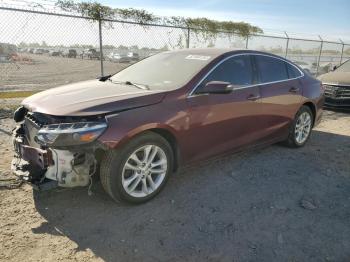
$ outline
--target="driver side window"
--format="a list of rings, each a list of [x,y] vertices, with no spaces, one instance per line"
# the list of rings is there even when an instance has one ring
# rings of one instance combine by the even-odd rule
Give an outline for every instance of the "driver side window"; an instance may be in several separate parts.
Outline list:
[[[212,71],[202,83],[200,87],[201,88],[205,86],[205,84],[211,81],[219,81],[228,82],[234,85],[243,86],[252,85],[253,81],[253,73],[251,60],[249,55],[241,55],[230,58],[222,63]]]

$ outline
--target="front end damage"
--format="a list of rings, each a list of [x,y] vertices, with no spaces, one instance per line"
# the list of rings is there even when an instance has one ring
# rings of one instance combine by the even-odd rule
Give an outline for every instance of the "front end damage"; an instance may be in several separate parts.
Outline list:
[[[88,186],[91,181],[91,177],[96,173],[97,165],[96,153],[100,150],[104,150],[104,146],[95,139],[103,132],[107,125],[104,117],[89,117],[85,118],[79,117],[59,117],[36,113],[29,112],[22,106],[15,114],[15,121],[20,123],[13,132],[13,140],[15,152],[11,165],[12,171],[23,180],[33,185],[34,189],[45,190],[59,186],[64,187]]]

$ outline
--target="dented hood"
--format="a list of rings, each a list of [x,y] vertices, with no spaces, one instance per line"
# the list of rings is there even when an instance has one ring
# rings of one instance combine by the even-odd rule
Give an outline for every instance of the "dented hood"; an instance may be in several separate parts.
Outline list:
[[[164,98],[165,94],[164,90],[142,90],[132,85],[116,84],[109,81],[91,80],[62,86],[38,93],[23,100],[22,105],[31,111],[58,116],[82,116],[102,114],[121,111],[133,108],[145,106],[158,103]]]

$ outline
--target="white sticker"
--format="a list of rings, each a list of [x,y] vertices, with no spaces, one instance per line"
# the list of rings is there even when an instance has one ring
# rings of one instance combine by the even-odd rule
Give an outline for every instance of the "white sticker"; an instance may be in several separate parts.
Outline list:
[[[185,59],[200,60],[205,61],[210,59],[210,56],[194,55],[188,55]]]

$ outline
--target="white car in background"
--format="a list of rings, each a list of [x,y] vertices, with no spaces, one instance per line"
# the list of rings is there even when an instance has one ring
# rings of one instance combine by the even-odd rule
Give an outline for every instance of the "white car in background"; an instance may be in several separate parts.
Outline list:
[[[317,64],[311,62],[303,61],[292,61],[296,64],[302,68],[303,70],[312,75],[316,75],[317,73]]]
[[[114,51],[112,52],[111,53],[107,55],[107,59],[112,62],[123,63],[127,63],[131,61],[131,58],[128,56],[124,54],[122,54],[119,52]]]

